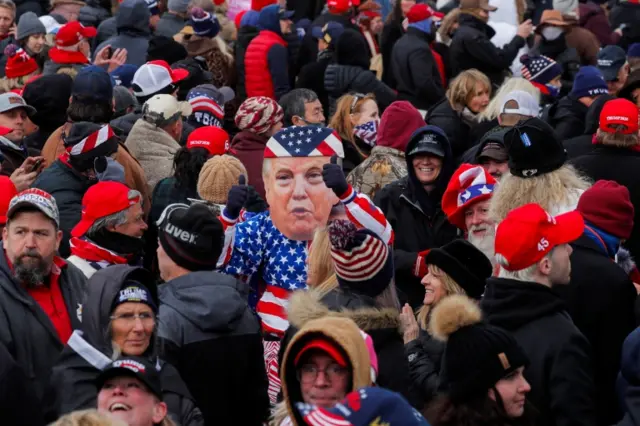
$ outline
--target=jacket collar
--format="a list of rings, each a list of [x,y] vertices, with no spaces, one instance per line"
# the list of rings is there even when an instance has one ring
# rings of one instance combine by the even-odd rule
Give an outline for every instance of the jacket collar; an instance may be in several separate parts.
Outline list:
[[[24,148],[20,146],[15,144],[15,143],[3,136],[0,136],[0,144],[5,146],[13,150],[21,152],[26,152]]]
[[[467,13],[462,13],[459,18],[459,24],[462,26],[466,26],[471,27],[486,34],[489,39],[490,39],[496,34],[494,29],[487,24],[483,21],[472,15]]]

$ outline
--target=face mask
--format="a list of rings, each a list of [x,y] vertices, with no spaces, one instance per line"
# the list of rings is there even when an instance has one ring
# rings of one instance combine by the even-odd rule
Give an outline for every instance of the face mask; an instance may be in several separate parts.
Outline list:
[[[553,97],[554,98],[558,97],[558,96],[560,92],[560,87],[555,86],[548,84],[545,85],[549,91],[549,95]]]
[[[542,36],[547,40],[552,41],[558,39],[563,33],[563,29],[556,27],[549,26],[542,29]]]
[[[354,128],[354,135],[358,137],[368,145],[372,147],[376,145],[379,120],[373,120],[366,123],[359,125]]]

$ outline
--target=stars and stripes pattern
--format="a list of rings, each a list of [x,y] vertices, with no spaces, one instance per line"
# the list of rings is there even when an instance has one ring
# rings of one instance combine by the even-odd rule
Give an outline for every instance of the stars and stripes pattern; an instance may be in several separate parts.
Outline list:
[[[368,145],[372,147],[376,145],[377,141],[378,124],[378,120],[373,120],[366,123],[359,125],[354,128],[354,135],[358,137]]]
[[[206,96],[204,92],[200,91],[196,89],[191,90],[187,99],[190,104],[192,108],[194,113],[199,112],[204,112],[212,114],[217,118],[221,120],[224,116],[224,111],[222,107],[210,97]]]
[[[555,62],[554,60],[544,55],[541,55],[531,60],[528,66],[522,66],[521,70],[522,76],[528,80],[532,80],[536,78],[549,69],[554,66]]]
[[[364,239],[360,245],[348,251],[331,249],[331,254],[336,272],[340,277],[347,281],[351,281],[355,282],[368,280],[374,277],[385,265],[389,249],[387,245],[381,240],[371,235],[366,235]]]
[[[442,203],[442,207],[450,222],[459,228],[465,230],[466,228],[464,217],[464,212],[471,204],[489,199],[497,185],[497,182],[483,167],[469,164],[462,164],[454,173],[443,196]]]
[[[296,407],[304,419],[307,425],[312,426],[353,426],[352,423],[341,416],[328,411],[320,407],[315,407],[314,405],[302,403],[296,403]]]
[[[82,140],[78,143],[69,148],[69,153],[72,155],[79,155],[91,151],[115,136],[115,135],[111,127],[107,124],[102,127],[97,131],[91,134]]]
[[[299,157],[329,157],[336,155],[341,158],[344,158],[344,153],[342,141],[334,130],[329,128],[313,126],[293,126],[281,130],[269,139],[265,147],[264,158]]]

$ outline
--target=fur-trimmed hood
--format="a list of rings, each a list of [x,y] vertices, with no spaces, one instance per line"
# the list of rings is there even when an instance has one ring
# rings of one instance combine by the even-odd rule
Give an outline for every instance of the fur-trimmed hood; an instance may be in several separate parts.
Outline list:
[[[311,289],[307,291],[300,291],[293,293],[289,300],[288,311],[288,318],[291,325],[297,328],[301,328],[309,321],[327,316],[345,317],[351,319],[364,331],[370,334],[376,331],[394,329],[401,334],[399,313],[393,309],[379,309],[373,306],[371,299],[350,293],[346,293],[339,289],[325,295]],[[343,302],[336,306],[336,301]],[[329,305],[336,308],[331,310]]]

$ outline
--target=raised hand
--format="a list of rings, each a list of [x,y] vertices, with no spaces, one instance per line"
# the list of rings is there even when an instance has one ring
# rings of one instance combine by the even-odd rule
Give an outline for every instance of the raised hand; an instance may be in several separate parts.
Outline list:
[[[348,184],[341,166],[337,164],[337,156],[333,155],[331,158],[330,163],[324,165],[323,168],[322,174],[325,184],[328,188],[332,189],[336,196],[340,197],[345,195],[349,188]]]

